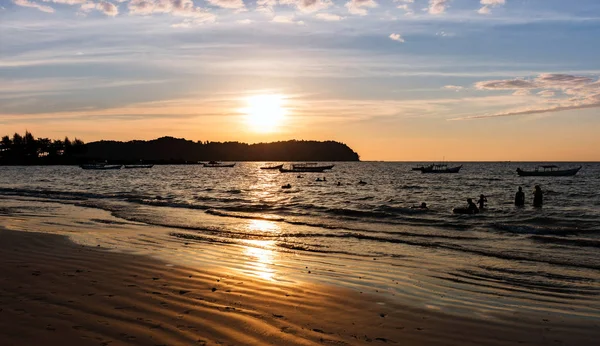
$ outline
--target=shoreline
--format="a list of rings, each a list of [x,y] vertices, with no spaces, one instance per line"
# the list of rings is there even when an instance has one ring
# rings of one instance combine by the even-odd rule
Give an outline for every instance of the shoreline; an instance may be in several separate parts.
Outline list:
[[[112,252],[96,247],[77,245],[65,236],[0,229],[0,259],[4,267],[0,276],[0,331],[3,336],[1,345],[41,344],[45,345],[193,345],[229,344],[234,345],[314,345],[318,344],[351,345],[395,343],[406,345],[507,345],[517,343],[532,345],[545,345],[557,342],[569,345],[591,344],[600,337],[598,321],[566,318],[559,320],[531,314],[515,314],[513,322],[454,316],[431,310],[418,309],[381,297],[323,284],[272,282],[234,272],[212,272],[203,268],[191,268],[168,264],[145,256]]]

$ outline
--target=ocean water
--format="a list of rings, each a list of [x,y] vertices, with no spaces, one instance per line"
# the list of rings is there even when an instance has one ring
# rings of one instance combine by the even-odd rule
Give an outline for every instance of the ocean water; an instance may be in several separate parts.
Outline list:
[[[109,221],[91,220],[104,225],[104,237],[114,237],[114,243],[145,244],[144,249],[163,251],[180,245],[207,244],[214,250],[202,254],[177,249],[178,256],[193,258],[212,256],[223,262],[218,249],[227,247],[229,256],[235,256],[236,246],[244,247],[247,254],[263,257],[267,250],[270,259],[261,264],[270,279],[287,280],[284,276],[295,271],[313,279],[346,286],[359,290],[381,292],[409,299],[419,305],[451,312],[475,311],[488,315],[527,310],[550,314],[564,314],[600,319],[600,163],[559,163],[564,168],[582,165],[582,170],[575,177],[517,177],[516,168],[533,168],[537,163],[464,163],[460,174],[429,175],[409,170],[415,163],[352,162],[337,164],[331,172],[319,173],[284,174],[258,168],[269,163],[239,163],[233,168],[205,168],[199,165],[158,166],[148,169],[105,171],[84,170],[70,166],[36,167],[0,167],[0,216],[44,214],[44,206],[61,206],[62,212],[48,207],[46,214],[56,223],[71,216],[66,208],[101,210],[124,222],[161,228],[154,234],[151,227],[140,239],[119,238],[120,227],[106,227]],[[452,208],[466,205],[466,198],[477,199],[480,194],[486,195],[489,208],[477,215],[453,215]],[[532,208],[533,188],[537,183],[544,191],[544,208]],[[526,192],[525,208],[513,207],[514,196],[519,186]],[[426,201],[430,209],[425,212],[409,208]],[[281,189],[288,182],[292,189]],[[360,180],[367,181],[366,185],[356,184]]]

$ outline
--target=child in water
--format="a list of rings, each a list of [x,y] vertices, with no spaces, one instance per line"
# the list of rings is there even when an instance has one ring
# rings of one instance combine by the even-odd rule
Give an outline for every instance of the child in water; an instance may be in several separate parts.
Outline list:
[[[484,209],[485,205],[486,201],[487,203],[487,198],[482,194],[481,194],[479,199],[478,202],[480,211],[482,209]]]

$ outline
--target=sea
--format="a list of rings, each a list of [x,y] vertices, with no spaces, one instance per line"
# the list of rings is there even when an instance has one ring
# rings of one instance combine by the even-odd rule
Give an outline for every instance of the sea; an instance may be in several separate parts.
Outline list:
[[[239,162],[232,168],[206,168],[200,165],[159,165],[149,169],[83,170],[76,166],[56,166],[0,167],[0,225],[4,228],[67,234],[77,242],[122,251],[145,254],[164,259],[168,262],[237,271],[253,275],[258,279],[288,282],[307,280],[346,287],[358,291],[399,299],[417,306],[449,313],[476,315],[491,318],[505,318],[526,312],[600,320],[600,163],[555,163],[564,168],[583,166],[578,175],[570,177],[518,177],[516,168],[533,169],[539,162],[447,163],[463,166],[459,174],[424,174],[410,169],[423,163],[391,162],[337,162],[331,171],[320,173],[284,173],[259,168],[278,163],[256,162]],[[466,206],[466,198],[478,199],[482,193],[487,197],[487,209],[476,215],[455,215],[452,208]],[[545,194],[543,208],[532,207],[534,185],[539,185]],[[522,187],[526,197],[526,207],[514,207],[514,198],[518,187]],[[426,211],[410,208],[423,202],[430,208]]]

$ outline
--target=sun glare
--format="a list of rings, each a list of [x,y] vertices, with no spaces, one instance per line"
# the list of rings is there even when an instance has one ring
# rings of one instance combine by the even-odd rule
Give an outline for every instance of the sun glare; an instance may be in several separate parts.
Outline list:
[[[285,98],[278,94],[265,94],[263,95],[257,95],[249,97],[246,100],[247,105],[243,112],[245,114],[247,123],[251,126],[253,130],[260,132],[272,132],[281,124],[287,112],[284,106]]]

